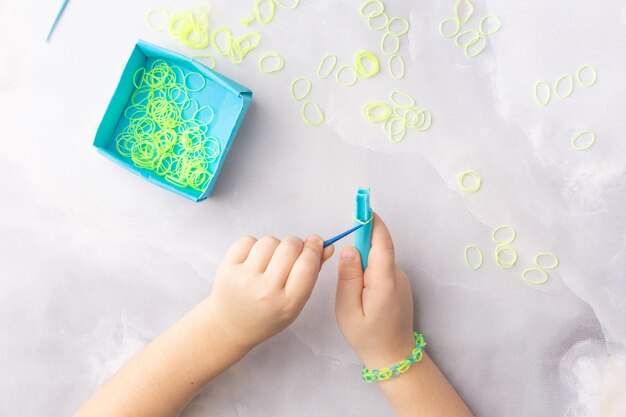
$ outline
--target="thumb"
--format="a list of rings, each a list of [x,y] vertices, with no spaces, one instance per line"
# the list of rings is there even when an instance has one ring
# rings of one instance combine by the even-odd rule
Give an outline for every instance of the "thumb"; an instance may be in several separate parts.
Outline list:
[[[361,264],[359,252],[353,247],[348,247],[342,253],[339,262],[338,278],[336,300],[336,310],[337,318],[358,313],[363,316],[362,302],[363,280],[363,272]]]

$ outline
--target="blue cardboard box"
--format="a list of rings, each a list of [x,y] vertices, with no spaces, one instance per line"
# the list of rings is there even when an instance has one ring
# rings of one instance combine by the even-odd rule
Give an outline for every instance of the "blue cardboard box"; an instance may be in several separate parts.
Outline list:
[[[94,145],[100,153],[127,169],[145,178],[150,182],[194,201],[200,201],[210,196],[234,139],[252,101],[252,91],[195,61],[182,55],[139,40],[134,48],[96,134]],[[210,106],[213,114],[207,133],[219,141],[221,152],[217,159],[211,162],[213,174],[202,191],[190,187],[178,186],[166,181],[153,170],[140,168],[134,164],[132,159],[119,152],[116,146],[116,139],[122,130],[130,124],[126,110],[136,89],[135,75],[140,68],[147,68],[157,60],[164,60],[168,65],[177,67],[185,74],[192,72],[201,74],[205,79],[205,83],[192,93],[199,106]]]

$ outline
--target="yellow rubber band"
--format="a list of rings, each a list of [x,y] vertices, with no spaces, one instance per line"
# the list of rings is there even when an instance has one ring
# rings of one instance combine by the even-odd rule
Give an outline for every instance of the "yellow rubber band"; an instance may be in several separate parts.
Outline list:
[[[299,1],[301,0],[294,0],[292,4],[286,4],[285,5],[284,0],[274,0],[278,5],[284,8],[292,10],[296,8],[299,4]]]
[[[534,89],[534,97],[536,101],[539,105],[543,107],[547,106],[550,102],[552,93],[552,90],[551,85],[544,81],[540,81],[535,84]],[[547,93],[544,101],[541,99],[539,89],[541,86],[545,86]]]
[[[410,24],[408,20],[402,17],[394,17],[389,20],[387,27],[387,30],[397,35],[397,36],[401,36],[405,34],[409,31],[410,28]],[[394,22],[400,22],[405,25],[402,29],[398,30],[394,30],[392,27],[394,24]]]
[[[567,98],[571,96],[574,90],[574,77],[568,74],[565,74],[558,79],[555,84],[554,89],[556,96],[562,99],[563,99]],[[565,81],[569,79],[569,87],[566,94],[561,94],[560,87],[561,83]]]
[[[487,41],[484,35],[480,35],[477,39],[464,47],[464,53],[467,57],[472,58],[478,56],[486,47]]]
[[[324,122],[325,118],[324,114],[318,104],[310,100],[303,104],[301,111],[301,117],[305,123],[311,126],[319,126]],[[315,121],[310,120],[307,114],[307,109],[312,106],[319,115],[319,120]]]
[[[464,253],[465,262],[468,267],[473,270],[477,270],[482,266],[483,262],[483,257],[482,253],[479,248],[472,244],[471,244],[467,246],[466,247]],[[474,265],[471,264],[469,260],[468,253],[469,255],[470,250],[474,250],[479,256],[479,260],[478,264]]]
[[[470,0],[457,0],[455,6],[455,18],[459,21],[461,25],[466,24],[470,19],[473,14],[474,8],[474,7]],[[461,18],[461,9],[462,5],[466,5],[468,8],[467,17],[464,19]]]
[[[202,54],[198,55],[194,55],[190,57],[195,60],[204,59],[208,59],[209,63],[210,64],[206,65],[209,69],[214,69],[216,65],[216,62],[215,57],[209,54]]]
[[[501,22],[500,18],[494,15],[485,15],[481,20],[479,27],[479,32],[485,36],[492,35],[498,32],[501,28]],[[490,30],[484,28],[486,23],[488,26],[489,20],[496,20],[496,27]]]
[[[302,100],[308,97],[312,89],[312,85],[311,81],[304,77],[299,77],[292,81],[290,91],[291,89],[291,94],[294,99],[298,101]],[[303,94],[296,94],[296,88],[298,83],[301,83],[299,82],[304,82],[307,86]]]
[[[322,59],[319,65],[317,70],[317,74],[318,78],[326,78],[332,73],[336,66],[337,62],[337,56],[333,54],[326,54]],[[328,70],[324,72],[323,71],[325,66],[326,66],[328,59],[332,59],[332,64]]]
[[[398,35],[392,32],[388,31],[382,36],[381,42],[381,49],[383,53],[387,55],[391,55],[395,54],[399,51],[400,47],[400,40]],[[387,43],[387,39],[392,39],[392,50],[386,48]]]
[[[594,85],[597,81],[597,71],[593,66],[589,65],[584,65],[578,69],[576,73],[576,78],[580,85],[584,87],[588,88]],[[587,83],[584,83],[582,79],[582,73],[586,70],[590,70],[593,74],[591,82]]]
[[[400,143],[405,137],[406,133],[406,125],[403,118],[396,116],[392,116],[384,122],[384,129],[388,136],[390,140],[396,143]],[[400,128],[393,129],[397,124]]]
[[[390,93],[389,97],[392,103],[401,108],[406,108],[408,109],[416,105],[415,99],[407,93],[395,90]]]
[[[522,279],[526,282],[530,284],[537,285],[543,284],[547,281],[549,277],[547,273],[544,269],[540,268],[529,268],[525,270],[524,270],[522,274]],[[534,271],[541,273],[542,276],[543,274],[543,278],[539,280],[532,280],[528,278],[528,274],[531,272],[536,272]]]
[[[255,15],[258,21],[264,24],[268,24],[274,19],[276,11],[276,5],[274,0],[256,0],[254,10]],[[263,16],[261,11],[261,7],[265,4],[267,4],[269,8],[269,12],[267,16]]]
[[[389,22],[389,16],[385,13],[384,12],[376,16],[368,17],[367,20],[367,24],[370,29],[375,31],[379,31],[387,28],[387,26]],[[384,21],[383,25],[378,26],[374,26],[371,22],[377,19],[381,18],[381,16]]]
[[[355,222],[359,224],[364,226],[372,222],[373,220],[373,216],[368,219],[369,220],[363,221],[359,220],[353,213],[353,218],[354,222]]]
[[[457,180],[459,187],[464,191],[470,193],[474,193],[480,190],[481,186],[481,177],[476,171],[472,170],[468,170],[463,172],[458,175]],[[476,185],[471,188],[465,185],[465,179],[468,175],[472,177],[476,180]]]
[[[400,80],[404,78],[406,69],[404,61],[401,55],[397,54],[389,56],[388,65],[388,69],[391,76],[396,80]],[[399,67],[400,71],[396,72],[394,69],[395,65],[393,63],[398,62],[397,66]]]
[[[248,14],[240,19],[240,23],[244,26],[248,26],[257,19],[254,13],[252,12]]]
[[[363,109],[363,115],[365,119],[371,122],[376,123],[384,122],[390,118],[392,113],[391,107],[387,103],[381,102],[374,102],[366,105]],[[382,109],[383,113],[377,116],[375,114],[377,113],[377,109]]]
[[[588,149],[595,143],[596,137],[594,132],[588,130],[584,130],[579,132],[572,138],[571,143],[572,148],[578,151],[582,151]],[[578,145],[578,141],[585,136],[589,136],[590,140],[588,143],[581,146]]]
[[[232,48],[233,38],[230,29],[223,27],[219,27],[214,29],[211,36],[211,40],[214,48],[220,55],[228,55]],[[221,48],[217,41],[219,33],[224,33],[226,37],[226,44],[224,48]]]
[[[358,77],[366,79],[378,74],[380,66],[378,58],[371,52],[362,50],[357,53],[354,60],[354,67]],[[364,60],[370,63],[371,67],[370,69],[366,68],[363,62]]]
[[[475,30],[470,30],[472,29],[462,32],[457,35],[456,36],[454,41],[456,46],[462,48],[464,48],[477,42],[480,37],[480,34]],[[466,43],[461,43],[462,39],[463,39],[469,35],[470,33],[473,37]]]
[[[354,67],[346,66],[341,66],[336,73],[336,80],[340,85],[347,86],[352,86],[356,83],[358,79],[358,75],[356,70]],[[353,78],[347,81],[346,80],[342,80],[341,75],[344,71],[349,70],[353,73]]]
[[[441,21],[439,27],[439,33],[445,38],[450,38],[454,37],[459,33],[461,29],[461,25],[460,21],[456,18],[454,17],[450,17],[452,18],[448,18]],[[444,31],[446,26],[448,22],[454,22],[456,26],[456,28],[453,32],[447,33]]]
[[[557,256],[555,254],[551,253],[544,252],[536,255],[533,261],[533,262],[536,266],[545,270],[552,270],[558,267],[559,265],[559,260]],[[542,265],[540,261],[542,257],[548,257],[552,259],[552,264],[548,265]]]
[[[284,58],[276,52],[268,52],[260,57],[258,64],[258,66],[261,72],[268,74],[277,72],[283,69],[285,64]],[[275,66],[269,68],[265,66],[265,61],[269,59],[275,59],[276,61]]]
[[[513,248],[509,246],[498,246],[495,251],[496,262],[503,268],[508,269],[512,268],[517,262],[518,258],[517,252]],[[501,257],[501,252],[509,252],[513,255],[513,259],[509,262],[505,262]]]
[[[167,28],[168,24],[169,14],[167,10],[163,8],[157,8],[149,11],[146,17],[149,27],[154,31],[160,32]],[[152,19],[153,15],[159,13],[164,14],[164,19],[161,26],[156,26]]]
[[[359,14],[363,17],[367,18],[376,17],[380,15],[384,12],[385,8],[383,3],[379,0],[366,0],[361,6],[359,10]],[[375,10],[372,12],[366,14],[365,10],[369,4],[379,5],[379,10]]]
[[[493,241],[497,243],[502,246],[505,246],[510,244],[515,240],[516,236],[516,231],[512,226],[506,225],[501,225],[503,226],[499,226],[494,229],[491,236]],[[505,241],[501,240],[497,237],[498,232],[501,230],[506,230],[504,229],[509,230],[512,232],[511,237],[510,239]]]

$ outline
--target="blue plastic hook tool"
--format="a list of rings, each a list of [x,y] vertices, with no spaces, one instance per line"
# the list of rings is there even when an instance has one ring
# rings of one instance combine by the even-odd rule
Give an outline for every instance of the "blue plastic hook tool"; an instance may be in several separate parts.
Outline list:
[[[359,251],[363,270],[367,269],[368,258],[371,246],[372,236],[372,220],[373,212],[370,203],[370,189],[359,188],[356,197],[356,205],[354,217],[355,225],[362,225],[354,236],[354,246]]]
[[[347,236],[353,232],[364,226],[363,224],[360,224],[332,238],[325,241],[323,245],[324,248],[331,245],[341,239]]]
[[[48,34],[46,38],[46,42],[48,42],[52,35],[61,17],[69,1],[70,0],[64,0],[62,5],[58,13]]]

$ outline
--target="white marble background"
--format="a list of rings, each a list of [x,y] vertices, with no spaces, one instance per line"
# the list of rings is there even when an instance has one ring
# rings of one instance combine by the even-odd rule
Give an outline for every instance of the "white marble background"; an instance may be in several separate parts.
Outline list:
[[[358,13],[359,1],[303,0],[296,11],[278,10],[274,23],[255,27],[264,34],[261,46],[240,67],[218,58],[218,70],[254,90],[256,100],[228,158],[213,197],[198,205],[149,184],[98,155],[91,145],[96,128],[119,78],[122,67],[138,37],[184,53],[191,52],[165,35],[148,30],[144,16],[151,7],[186,8],[197,3],[181,1],[71,1],[50,44],[42,42],[61,1],[0,1],[0,415],[27,417],[69,416],[123,362],[209,293],[214,272],[229,243],[242,235],[336,234],[349,226],[356,187],[371,186],[374,208],[385,218],[396,239],[399,264],[410,274],[416,305],[416,326],[428,336],[430,353],[478,416],[626,416],[626,178],[626,5],[616,0],[586,1],[579,0],[475,1],[477,17],[493,12],[504,24],[481,56],[471,60],[438,33],[438,22],[452,14],[453,1],[386,0],[388,13],[409,18],[412,25],[401,51],[407,61],[407,77],[400,83],[384,73],[348,89],[314,76],[321,55],[333,51],[347,64],[358,49],[379,50],[380,33],[370,31]],[[184,416],[384,416],[392,413],[378,389],[359,380],[360,362],[340,337],[333,313],[336,262],[326,265],[308,306],[288,330],[257,349],[213,383],[192,403]],[[364,102],[385,99],[391,89],[405,89],[433,112],[435,122],[428,133],[411,133],[401,145],[388,142],[380,127],[365,122],[359,114]],[[532,85],[539,80],[554,80],[586,63],[596,66],[599,76],[597,85],[541,109],[532,98]],[[313,96],[326,111],[326,123],[317,129],[304,125],[287,86],[301,74],[314,80]],[[510,270],[500,269],[492,259],[491,229],[503,223],[517,227],[520,263]],[[519,277],[539,251],[557,252],[562,264],[543,287],[528,286]],[[237,27],[239,18],[251,9],[253,0],[212,0],[212,24]],[[280,51],[288,63],[281,73],[266,76],[256,68],[259,56],[266,51]],[[458,190],[455,175],[466,169],[476,169],[484,178],[481,192],[471,195]],[[474,242],[486,253],[485,266],[470,272],[463,262],[463,247]],[[575,152],[568,141],[580,129],[594,129],[598,142],[586,152]]]

